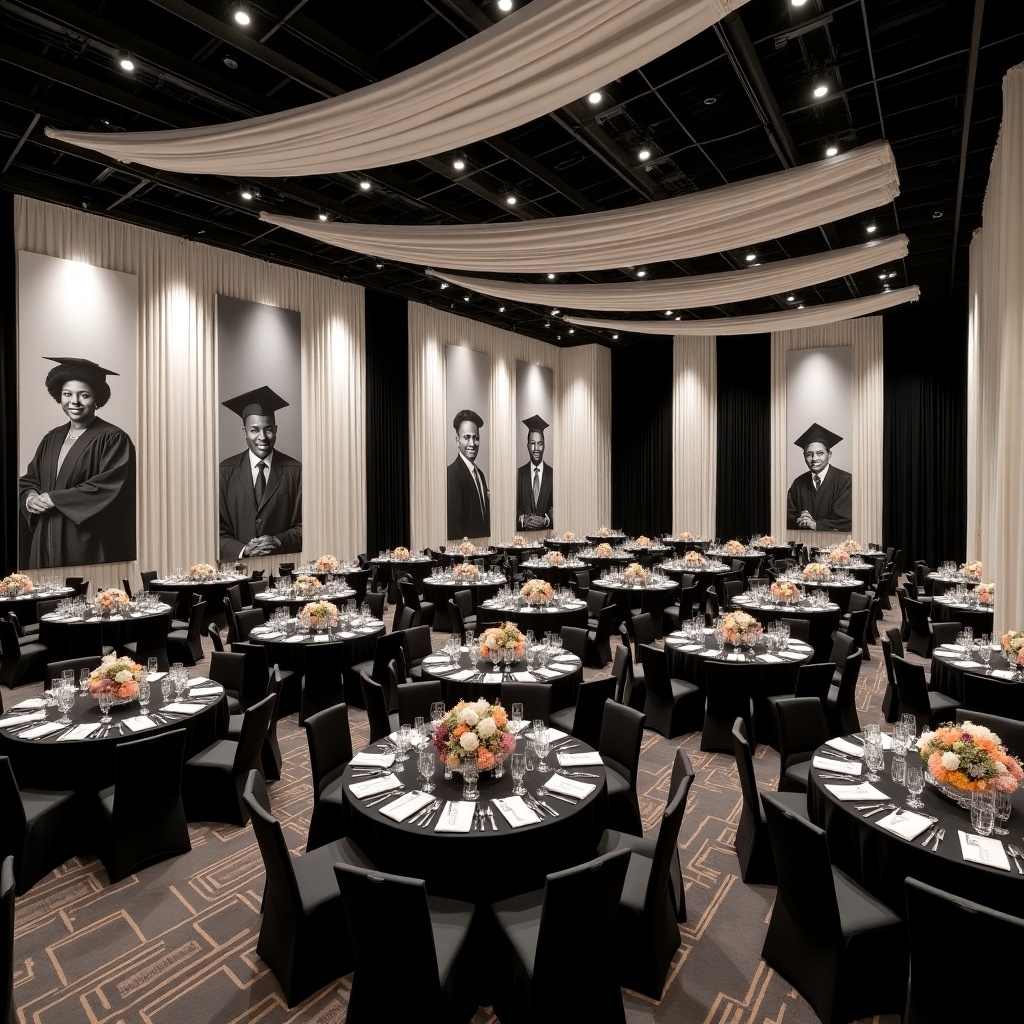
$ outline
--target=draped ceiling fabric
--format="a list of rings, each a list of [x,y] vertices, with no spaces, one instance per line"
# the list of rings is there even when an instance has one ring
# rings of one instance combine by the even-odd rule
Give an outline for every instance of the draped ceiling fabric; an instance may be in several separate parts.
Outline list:
[[[822,326],[880,311],[907,302],[917,301],[921,291],[916,285],[879,294],[801,309],[788,309],[764,314],[727,318],[704,319],[685,321],[637,321],[592,319],[567,316],[563,322],[594,329],[608,329],[626,332],[666,335],[706,336],[742,335]]]
[[[517,12],[432,59],[379,83],[295,109],[222,125],[162,131],[107,134],[46,130],[50,137],[106,154],[115,159],[179,172],[264,177],[318,174],[380,167],[427,157],[492,137],[562,107],[662,55],[706,29],[748,0],[535,0]]]
[[[968,512],[967,559],[982,559],[986,581],[996,582],[995,635],[1024,627],[1024,531],[1020,528],[1024,500],[1024,410],[1021,398],[1021,383],[1024,378],[1024,191],[1024,64],[1012,68],[1003,78],[1003,116],[983,205],[982,228],[975,233],[970,250],[970,318],[968,380]]]
[[[502,273],[535,273],[589,271],[694,257],[777,238],[888,204],[900,192],[894,157],[886,141],[877,141],[835,157],[692,194],[621,209],[519,222],[445,225],[374,225],[331,222],[261,213],[263,221],[330,244],[383,259],[446,269]]]
[[[662,308],[686,309],[712,306],[763,297],[819,284],[907,256],[909,239],[903,234],[842,249],[735,270],[689,277],[612,283],[555,285],[461,276],[429,270],[427,274],[468,290],[498,298],[553,307],[601,311],[646,311]]]

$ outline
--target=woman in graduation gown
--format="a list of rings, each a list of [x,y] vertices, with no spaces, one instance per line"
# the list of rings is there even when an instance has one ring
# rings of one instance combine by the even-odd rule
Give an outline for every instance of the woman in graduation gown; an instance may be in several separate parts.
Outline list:
[[[45,433],[24,475],[20,478],[19,505],[28,528],[22,531],[22,564],[28,569],[134,560],[136,556],[136,458],[134,445],[126,432],[95,414],[112,396],[105,377],[118,374],[89,360],[70,357],[44,357],[58,363],[47,375],[45,385],[52,398],[59,403],[69,422]]]

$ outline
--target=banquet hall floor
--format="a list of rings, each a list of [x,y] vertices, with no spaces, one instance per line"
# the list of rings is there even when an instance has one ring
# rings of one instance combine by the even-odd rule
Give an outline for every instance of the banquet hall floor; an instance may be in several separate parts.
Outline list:
[[[264,873],[252,828],[191,824],[192,852],[142,870],[111,886],[98,859],[72,859],[16,901],[15,996],[19,1021],[58,1024],[109,1022],[172,1024],[182,1021],[341,1024],[352,979],[347,975],[289,1012],[272,975],[255,953]],[[655,834],[666,797],[672,756],[680,743],[687,750],[696,772],[678,842],[689,913],[660,1003],[626,990],[622,991],[629,1024],[669,1021],[745,1024],[812,1024],[818,1019],[794,989],[759,958],[776,889],[742,883],[732,845],[741,805],[740,787],[732,756],[699,751],[699,732],[669,741],[646,729],[642,751],[639,794],[645,834]],[[313,798],[305,735],[293,715],[278,724],[284,763],[281,781],[269,787],[273,809],[282,823],[288,845],[296,853],[303,851]],[[886,678],[879,648],[874,646],[858,680],[857,702],[862,722],[877,719]],[[755,771],[761,789],[777,788],[779,755],[763,745],[756,750]],[[392,1007],[381,1007],[381,1022],[415,1020],[415,997],[411,994]],[[351,710],[354,747],[359,750],[369,739],[365,712]],[[4,707],[40,691],[37,686],[2,692]],[[488,1024],[498,1018],[481,1007],[472,1024]],[[898,612],[886,612],[886,626],[898,623]],[[190,672],[202,675],[205,661]],[[898,1017],[875,1018],[886,1024]]]

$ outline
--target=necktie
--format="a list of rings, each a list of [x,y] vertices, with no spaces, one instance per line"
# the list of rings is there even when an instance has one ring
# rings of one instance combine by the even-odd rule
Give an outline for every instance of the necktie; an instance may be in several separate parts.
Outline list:
[[[481,476],[474,466],[473,475],[477,490],[482,518],[485,522],[487,517],[485,503],[485,496]]]
[[[813,485],[816,491],[819,489],[820,483],[820,476],[817,474],[812,474]]]
[[[534,511],[537,511],[539,501],[540,485],[540,472],[539,467],[535,467],[533,471],[533,493]]]
[[[256,464],[259,471],[254,487],[254,491],[257,508],[260,506],[265,492],[267,479],[266,476],[266,463],[261,461]]]

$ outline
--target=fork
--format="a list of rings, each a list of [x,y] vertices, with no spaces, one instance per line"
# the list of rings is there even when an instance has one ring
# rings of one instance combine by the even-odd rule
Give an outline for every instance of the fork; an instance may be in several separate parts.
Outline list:
[[[868,818],[883,811],[895,809],[895,803],[888,803],[879,806],[861,815],[865,818]]]
[[[1007,849],[1010,855],[1013,859],[1019,873],[1024,875],[1024,869],[1022,869],[1020,862],[1018,858],[1024,856],[1018,848],[1014,845],[1008,845]]]
[[[944,839],[945,833],[945,828],[940,828],[937,836],[934,841],[934,845],[932,847],[932,852],[938,851],[937,850],[940,842]]]

